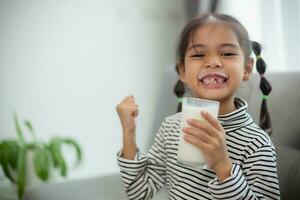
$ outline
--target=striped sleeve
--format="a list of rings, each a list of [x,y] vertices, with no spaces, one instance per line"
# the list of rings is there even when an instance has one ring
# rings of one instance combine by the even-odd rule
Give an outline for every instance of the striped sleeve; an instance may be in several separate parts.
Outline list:
[[[260,147],[257,151],[249,156],[242,167],[234,163],[231,172],[231,176],[226,179],[222,183],[218,182],[217,177],[208,183],[209,190],[212,196],[216,199],[276,199],[280,199],[280,194],[276,166],[276,160],[275,149],[269,145],[265,145]]]
[[[122,158],[120,154],[118,154],[118,164],[120,168],[122,178],[125,188],[125,192],[128,198],[133,200],[138,199],[151,199],[155,193],[159,191],[165,184],[165,178],[166,164],[165,162],[166,158],[164,134],[164,127],[165,123],[163,121],[162,125],[157,134],[153,145],[149,151],[147,155],[143,153],[138,153],[135,160],[129,160]]]

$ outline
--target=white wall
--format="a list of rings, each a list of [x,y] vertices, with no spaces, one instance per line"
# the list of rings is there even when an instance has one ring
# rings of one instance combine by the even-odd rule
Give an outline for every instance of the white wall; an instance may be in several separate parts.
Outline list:
[[[80,1],[68,0],[28,0],[24,1],[8,0],[1,0],[0,5],[0,108],[0,139],[15,136],[13,121],[13,111],[17,112],[20,118],[29,118],[32,122],[39,138],[46,140],[56,134],[63,136],[72,136],[81,143],[85,154],[83,166],[71,173],[71,178],[78,178],[109,173],[118,171],[116,163],[116,153],[121,144],[121,129],[115,109],[115,105],[126,95],[131,94],[135,95],[140,107],[140,115],[138,121],[138,142],[143,150],[148,144],[147,139],[152,137],[153,131],[158,125],[154,119],[162,118],[166,112],[159,111],[159,100],[161,92],[161,85],[169,84],[164,82],[162,75],[170,63],[174,62],[174,55],[176,39],[185,21],[184,1],[180,0],[141,0],[97,0]],[[174,99],[170,90],[166,99]],[[67,159],[71,160],[73,156],[69,155]],[[166,108],[170,110],[177,108]],[[28,132],[26,136],[30,138]]]
[[[219,7],[219,12],[230,14],[238,18],[247,29],[251,40],[255,40],[261,43],[263,47],[262,55],[268,66],[267,72],[271,71],[275,72],[294,71],[300,71],[300,60],[298,59],[300,55],[300,49],[299,45],[300,39],[299,35],[300,33],[300,25],[299,27],[300,19],[300,0],[294,0],[287,1],[281,0],[245,0],[241,1],[231,0],[221,0]]]

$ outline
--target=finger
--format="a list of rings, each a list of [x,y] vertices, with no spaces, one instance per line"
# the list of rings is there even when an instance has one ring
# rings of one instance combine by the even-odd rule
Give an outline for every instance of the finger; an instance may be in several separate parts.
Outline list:
[[[134,103],[131,105],[138,108],[138,104]]]
[[[126,96],[124,99],[124,101],[130,101],[135,100],[135,99],[133,95],[128,95],[130,96]]]
[[[125,98],[121,103],[122,104],[136,105],[137,105],[134,99],[129,96]]]
[[[203,117],[204,118],[214,127],[218,130],[221,131],[223,131],[223,128],[218,120],[208,112],[202,111],[201,114]]]
[[[127,115],[130,114],[128,115],[133,115],[133,113],[137,113],[136,114],[138,113],[138,108],[137,106],[127,105],[118,105],[116,108],[119,114],[120,113],[127,113]]]
[[[190,135],[197,137],[202,140],[202,141],[206,143],[210,143],[211,139],[212,140],[211,136],[201,129],[190,127],[184,127],[182,131],[187,134]]]
[[[131,100],[135,99],[133,95],[129,95],[125,97],[124,100]]]
[[[125,111],[132,108],[138,109],[138,105],[134,103],[135,104],[126,103],[122,102],[122,103],[116,105],[116,109],[118,112],[123,111]]]
[[[188,134],[184,135],[184,137],[183,137],[185,141],[196,146],[201,150],[203,151],[209,147],[209,145],[200,139],[192,135],[186,135]]]
[[[139,110],[137,109],[136,108],[132,114],[133,117],[137,117],[139,113]]]
[[[129,95],[124,98],[130,99],[134,98],[134,96],[130,94],[131,95]]]
[[[135,97],[132,95],[127,96],[129,97],[129,100],[134,101],[135,101]]]
[[[193,127],[197,128],[202,129],[212,136],[216,135],[217,133],[217,129],[212,126],[211,124],[206,121],[193,119],[189,119],[188,121],[187,119],[188,126],[189,124],[192,128]]]
[[[139,109],[135,106],[131,106],[127,108],[131,109],[130,110],[131,116],[133,117],[137,117],[139,113]]]

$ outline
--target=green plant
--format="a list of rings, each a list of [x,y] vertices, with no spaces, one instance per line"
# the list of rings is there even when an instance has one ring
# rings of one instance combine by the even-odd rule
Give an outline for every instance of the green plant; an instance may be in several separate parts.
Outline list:
[[[32,136],[33,140],[29,142],[25,139],[24,135],[16,115],[14,115],[14,119],[17,136],[17,139],[4,140],[0,142],[0,163],[2,167],[4,173],[7,178],[13,183],[17,185],[17,193],[20,200],[24,194],[26,187],[26,156],[30,150],[33,154],[33,164],[36,175],[43,181],[49,181],[49,176],[50,170],[53,168],[59,170],[61,176],[66,177],[68,172],[68,168],[61,149],[63,144],[71,145],[75,149],[77,158],[76,166],[78,166],[82,159],[82,154],[81,149],[79,145],[74,139],[70,138],[52,137],[48,143],[43,142],[37,140],[34,130],[30,121],[26,120],[24,122],[25,127],[28,129]]]

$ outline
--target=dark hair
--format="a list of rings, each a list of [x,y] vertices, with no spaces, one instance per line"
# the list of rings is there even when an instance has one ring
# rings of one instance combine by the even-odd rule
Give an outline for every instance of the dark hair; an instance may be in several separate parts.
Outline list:
[[[229,27],[230,27],[237,37],[239,43],[245,56],[245,63],[249,59],[252,51],[252,49],[255,54],[257,59],[256,62],[256,69],[259,73],[261,75],[260,88],[263,94],[263,99],[261,107],[260,120],[260,127],[264,130],[270,135],[272,131],[271,121],[267,106],[267,97],[271,91],[272,87],[265,77],[264,74],[266,70],[266,64],[260,55],[261,51],[261,47],[259,43],[251,41],[249,39],[248,33],[244,26],[235,18],[229,15],[216,13],[207,13],[194,18],[188,22],[181,33],[177,47],[176,54],[176,61],[177,59],[176,70],[179,75],[179,64],[184,64],[185,60],[185,56],[190,40],[193,42],[194,35],[197,30],[202,26],[208,23],[210,19],[214,19],[216,22],[224,24]],[[178,80],[173,90],[179,100],[178,103],[177,112],[181,112],[182,105],[181,100],[184,95],[185,91],[185,87],[184,83],[180,80]]]

